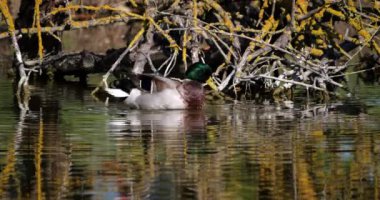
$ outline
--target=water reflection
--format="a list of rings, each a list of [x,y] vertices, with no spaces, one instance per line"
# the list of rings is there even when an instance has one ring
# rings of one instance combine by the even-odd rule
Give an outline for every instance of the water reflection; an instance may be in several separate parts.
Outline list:
[[[31,112],[24,113],[17,110],[12,96],[13,92],[10,83],[4,79],[0,79],[0,129],[0,198],[7,199],[260,199],[378,199],[378,193],[380,138],[380,126],[376,115],[346,113],[336,106],[317,105],[306,108],[296,105],[294,109],[284,109],[280,110],[273,106],[259,106],[248,102],[244,103],[220,105],[208,105],[204,111],[143,111],[129,110],[119,103],[111,103],[108,107],[89,96],[91,90],[77,85],[64,85],[48,84],[43,87],[36,86],[30,101]]]
[[[206,121],[204,111],[200,110],[172,110],[168,111],[162,110],[155,111],[137,110],[129,110],[125,113],[120,115],[120,117],[115,118],[111,118],[108,123],[109,127],[109,132],[112,135],[117,135],[130,136],[135,135],[140,136],[141,134],[148,133],[152,136],[155,134],[164,134],[168,135],[172,134],[176,134],[180,132],[186,133],[190,131],[194,133],[196,132],[203,133],[205,132]]]

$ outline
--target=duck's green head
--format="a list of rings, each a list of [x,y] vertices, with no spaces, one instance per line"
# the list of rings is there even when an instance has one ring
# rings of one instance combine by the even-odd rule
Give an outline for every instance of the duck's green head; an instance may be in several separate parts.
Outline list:
[[[205,83],[210,77],[212,73],[212,69],[209,65],[199,62],[192,64],[188,69],[185,74],[185,77],[188,79],[200,82],[201,83]]]

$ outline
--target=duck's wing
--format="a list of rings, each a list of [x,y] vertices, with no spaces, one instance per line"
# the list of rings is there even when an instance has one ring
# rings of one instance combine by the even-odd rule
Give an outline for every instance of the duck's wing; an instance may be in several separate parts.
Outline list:
[[[181,83],[180,81],[176,80],[153,74],[140,74],[139,77],[142,78],[150,78],[152,82],[153,86],[153,88],[152,92],[159,92],[165,89],[174,89],[178,87]]]

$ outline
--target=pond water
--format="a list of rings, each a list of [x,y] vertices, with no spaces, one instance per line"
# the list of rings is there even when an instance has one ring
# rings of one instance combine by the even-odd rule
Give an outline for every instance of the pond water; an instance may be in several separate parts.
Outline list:
[[[380,91],[378,86],[363,86],[358,95],[361,103],[367,105],[366,113],[359,103],[335,106],[313,105],[305,110],[305,106],[296,104],[294,109],[276,109],[273,105],[265,106],[247,102],[239,102],[220,105],[207,105],[203,111],[147,111],[129,110],[120,103],[111,103],[107,106],[90,95],[92,87],[86,87],[75,84],[60,84],[48,83],[43,86],[34,85],[28,113],[20,112],[14,99],[11,81],[1,74],[0,79],[0,199],[380,199],[380,182],[380,117]]]

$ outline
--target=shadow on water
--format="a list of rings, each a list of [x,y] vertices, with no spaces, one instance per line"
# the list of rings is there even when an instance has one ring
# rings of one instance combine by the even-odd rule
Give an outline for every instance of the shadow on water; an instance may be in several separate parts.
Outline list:
[[[365,104],[370,104],[369,114],[364,113],[361,104],[350,104],[344,103],[332,106],[318,105],[307,107],[296,105],[294,109],[277,109],[273,106],[256,105],[250,102],[220,105],[207,105],[203,111],[147,111],[129,110],[119,103],[111,103],[107,106],[91,97],[89,88],[73,84],[57,84],[49,83],[43,86],[35,85],[30,101],[31,112],[23,113],[16,108],[13,97],[12,83],[1,76],[0,83],[0,198],[7,199],[189,199],[379,199],[378,180],[380,176],[379,168],[380,132],[377,110],[380,105],[375,94],[363,100]]]

